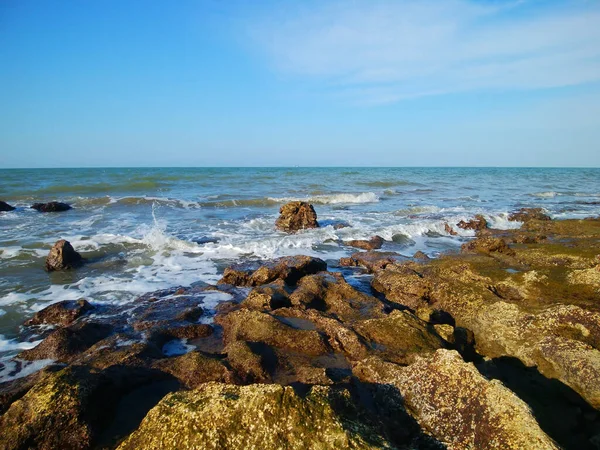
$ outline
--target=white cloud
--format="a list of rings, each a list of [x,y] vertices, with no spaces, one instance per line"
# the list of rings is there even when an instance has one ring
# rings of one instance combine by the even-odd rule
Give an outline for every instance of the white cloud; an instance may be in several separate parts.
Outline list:
[[[279,71],[324,83],[334,94],[353,102],[380,103],[393,102],[408,98],[465,91],[534,89],[574,85],[600,80],[600,9],[595,2],[572,2],[550,7],[540,3],[531,6],[528,2],[476,2],[472,0],[384,0],[324,2],[294,8],[289,4],[253,26],[252,36]]]

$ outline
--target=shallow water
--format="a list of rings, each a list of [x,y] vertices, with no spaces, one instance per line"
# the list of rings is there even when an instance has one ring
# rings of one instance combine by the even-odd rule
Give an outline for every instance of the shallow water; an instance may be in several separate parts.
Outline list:
[[[366,239],[377,233],[388,240],[383,249],[411,255],[419,249],[431,256],[456,248],[474,232],[461,230],[458,236],[449,236],[444,230],[444,222],[454,223],[480,213],[496,228],[518,227],[518,223],[506,221],[508,212],[521,207],[542,206],[555,218],[583,217],[600,214],[600,169],[312,168],[142,168],[136,169],[68,169],[0,170],[0,199],[18,207],[15,212],[0,213],[0,356],[8,356],[32,344],[13,339],[24,319],[52,302],[83,298],[96,303],[123,304],[148,291],[199,282],[214,283],[227,265],[242,259],[270,258],[284,255],[305,254],[318,256],[332,263],[356,250],[342,245],[341,240]],[[315,205],[322,228],[289,235],[276,231],[274,225],[280,204],[295,199],[307,200]],[[43,269],[44,258],[52,244],[60,238],[68,239],[91,263],[74,272],[48,274]],[[69,212],[44,214],[28,208],[34,201],[66,201],[75,208]],[[351,227],[335,230],[333,224],[347,222]]]

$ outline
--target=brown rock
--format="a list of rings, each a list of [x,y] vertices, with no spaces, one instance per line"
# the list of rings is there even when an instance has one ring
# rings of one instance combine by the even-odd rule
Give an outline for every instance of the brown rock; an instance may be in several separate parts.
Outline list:
[[[296,201],[283,205],[280,209],[280,215],[275,224],[278,229],[287,232],[295,232],[304,229],[320,227],[317,221],[317,215],[312,205],[308,203],[300,201]]]
[[[0,201],[0,212],[9,212],[15,210],[16,208],[3,201]]]
[[[447,223],[445,223],[444,226],[445,231],[450,235],[455,236],[458,234],[457,232],[453,230],[451,226]]]
[[[196,388],[204,383],[214,381],[218,382],[231,383],[234,381],[233,375],[220,359],[213,356],[206,355],[196,351],[192,351],[183,355],[174,357],[161,359],[153,363],[152,367],[159,370],[170,374],[176,378],[182,385],[189,389]]]
[[[40,212],[59,212],[66,211],[72,209],[72,208],[69,204],[53,201],[54,202],[42,203],[35,203],[30,207]]]
[[[291,306],[289,297],[290,295],[290,291],[282,280],[277,280],[276,282],[254,288],[242,302],[241,306],[251,309],[266,310],[271,310]]]
[[[505,240],[501,238],[485,236],[486,237],[480,237],[466,243],[461,246],[461,250],[464,252],[473,252],[490,254],[491,253],[501,253],[510,256],[516,254],[507,244]]]
[[[391,302],[406,306],[415,310],[429,303],[431,294],[432,287],[430,281],[422,276],[417,270],[421,268],[415,263],[410,264],[397,264],[388,266],[386,270],[377,272],[374,277],[371,283],[373,289],[386,295],[386,299]]]
[[[358,248],[365,250],[371,250],[380,249],[384,243],[384,239],[379,236],[374,236],[368,240],[358,240],[344,241],[344,244],[350,246]]]
[[[84,261],[80,254],[74,250],[71,244],[65,240],[59,240],[54,245],[50,251],[45,263],[45,269],[50,272],[53,271],[71,269],[81,265]]]
[[[429,256],[422,252],[422,251],[418,251],[413,255],[413,259],[416,259],[425,261],[430,260]]]
[[[35,314],[31,319],[27,320],[24,324],[28,326],[45,324],[66,326],[69,325],[78,318],[93,309],[94,307],[84,299],[75,301],[71,300],[61,301],[48,306]]]
[[[475,218],[466,222],[462,220],[456,225],[460,228],[467,230],[474,230],[478,231],[483,230],[487,228],[487,222],[485,218],[481,215],[476,215]]]
[[[237,377],[245,382],[253,383],[254,382],[266,382],[270,380],[270,377],[264,366],[261,355],[254,352],[249,344],[244,341],[235,341],[226,346],[225,351],[227,355],[227,359],[230,365],[236,373]]]
[[[546,221],[551,220],[550,216],[549,216],[543,212],[543,208],[521,208],[520,210],[509,215],[508,220],[511,221],[527,222],[533,220],[537,220]]]
[[[350,267],[364,267],[369,273],[374,273],[385,268],[390,264],[397,262],[403,256],[394,252],[382,252],[368,251],[366,252],[358,252],[351,255],[351,257],[340,259],[340,265]]]

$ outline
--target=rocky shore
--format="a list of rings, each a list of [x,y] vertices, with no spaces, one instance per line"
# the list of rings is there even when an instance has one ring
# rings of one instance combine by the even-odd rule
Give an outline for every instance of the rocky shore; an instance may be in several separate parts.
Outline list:
[[[411,257],[379,251],[382,237],[344,243],[362,250],[334,265],[314,257],[296,256],[227,268],[218,284],[181,287],[145,294],[128,306],[95,305],[92,299],[54,303],[31,318],[22,327],[23,336],[43,336],[41,344],[16,356],[15,374],[23,361],[38,361],[43,370],[0,384],[0,449],[40,448],[45,449],[273,448],[574,449],[600,448],[600,218],[552,221],[539,210],[518,210],[512,219],[524,223],[519,230],[504,231],[489,229],[482,215],[447,227],[474,230],[477,237],[463,245],[462,250],[433,260],[422,254]],[[313,206],[297,202],[282,207],[277,226],[288,233],[319,226]],[[46,270],[71,270],[84,261],[66,241],[61,241],[50,253]],[[213,321],[199,297],[225,295],[230,300],[219,302]],[[348,283],[349,273],[364,272],[364,284]]]

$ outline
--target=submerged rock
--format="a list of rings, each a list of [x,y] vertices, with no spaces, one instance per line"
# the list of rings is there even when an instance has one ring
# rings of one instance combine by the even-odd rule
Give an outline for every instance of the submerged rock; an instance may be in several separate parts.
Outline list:
[[[368,240],[358,240],[344,241],[344,244],[350,246],[358,248],[365,250],[373,250],[380,249],[384,243],[384,239],[380,236],[375,235]]]
[[[487,222],[485,218],[481,215],[476,215],[475,218],[466,222],[462,220],[456,225],[460,228],[467,230],[474,230],[478,231],[483,230],[487,228]]]
[[[317,215],[312,205],[308,203],[300,201],[294,201],[281,206],[280,211],[280,215],[275,224],[278,229],[287,232],[295,232],[300,230],[319,227],[317,220]]]
[[[508,219],[509,221],[528,222],[532,220],[536,220],[547,221],[551,220],[550,216],[549,216],[543,212],[545,210],[542,208],[521,208],[520,210],[509,215]]]
[[[9,212],[15,210],[16,208],[3,201],[0,201],[0,212]]]
[[[63,239],[56,242],[50,251],[46,259],[45,266],[46,271],[50,272],[53,271],[65,270],[74,268],[82,264],[84,260],[80,254],[76,252],[70,243]]]
[[[170,394],[148,413],[137,431],[121,444],[119,450],[168,448],[187,449],[201,448],[212,449],[248,449],[252,448],[269,449],[283,448],[292,450],[315,449],[329,449],[440,448],[434,440],[421,435],[406,415],[387,415],[387,410],[398,410],[402,401],[387,388],[380,388],[375,399],[377,405],[372,412],[359,406],[348,390],[321,386],[313,386],[306,395],[300,395],[288,386],[256,384],[245,386],[234,386],[215,383],[207,383],[196,390]]]
[[[386,363],[376,358],[364,360],[354,367],[354,372],[362,381],[374,383],[390,383],[398,388],[404,399],[407,410],[431,435],[455,449],[558,449],[557,445],[540,429],[527,404],[499,382],[486,380],[472,364],[465,363],[456,351],[439,350],[431,356],[419,358],[412,364],[404,368],[392,363]]]
[[[72,207],[65,203],[53,201],[54,202],[42,203],[35,203],[30,207],[40,212],[59,212],[66,211],[72,209]]]
[[[48,306],[35,314],[32,318],[26,321],[24,325],[28,326],[45,324],[52,325],[58,325],[65,326],[69,325],[81,316],[85,314],[94,308],[91,304],[84,299],[79,300],[67,300],[58,302]]]

